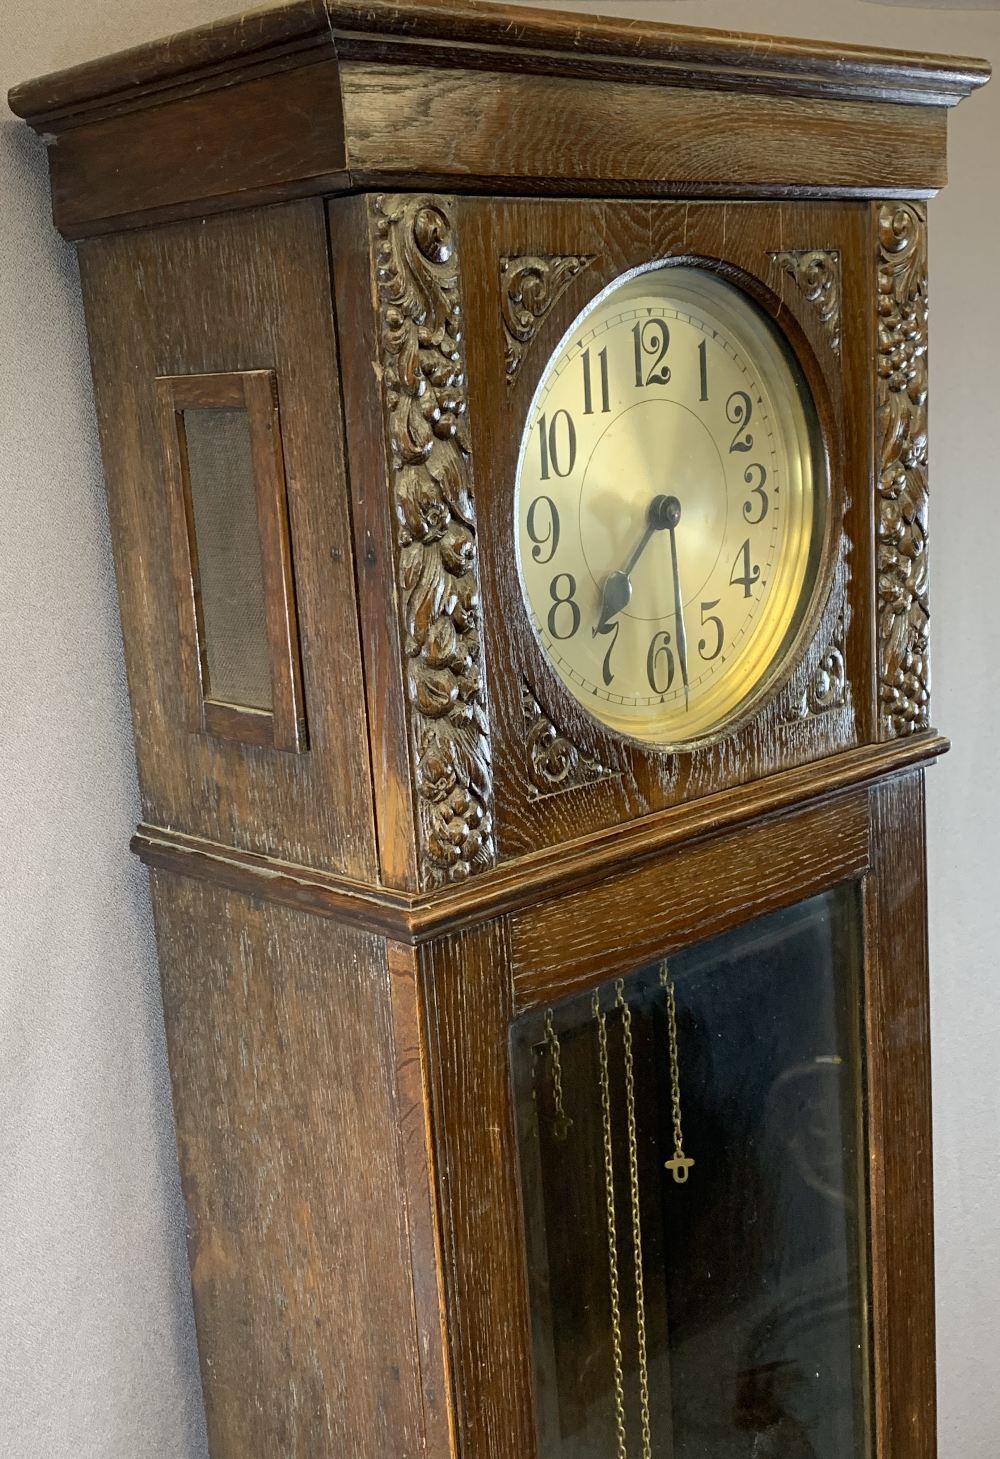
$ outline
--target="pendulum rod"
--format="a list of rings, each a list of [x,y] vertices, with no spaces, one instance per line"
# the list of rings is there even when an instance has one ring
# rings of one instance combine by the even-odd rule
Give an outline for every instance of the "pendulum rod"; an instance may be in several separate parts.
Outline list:
[[[561,1050],[559,1038],[555,1030],[552,1009],[547,1009],[545,1017],[545,1041],[550,1053],[552,1064],[553,1096],[555,1113],[554,1124],[554,1136],[559,1141],[565,1141],[573,1122],[566,1112],[562,1080]]]
[[[610,1079],[606,1022],[601,1007],[599,993],[595,991],[592,1002],[593,1012],[597,1024],[603,1135],[603,1142],[608,1242],[616,1423],[618,1459],[628,1459],[622,1349],[622,1336],[618,1269]]]
[[[671,1171],[674,1181],[679,1184],[687,1183],[690,1170],[695,1162],[684,1154],[682,1132],[678,1042],[675,988],[664,959],[660,966],[659,981],[666,994],[671,1087],[671,1097],[674,1150],[673,1158],[665,1163],[665,1168]]]
[[[621,1013],[623,1034],[631,1209],[635,1282],[637,1340],[642,1446],[642,1459],[652,1459],[646,1333],[637,1130],[631,1009],[625,997],[623,979],[616,982],[616,1003]]]

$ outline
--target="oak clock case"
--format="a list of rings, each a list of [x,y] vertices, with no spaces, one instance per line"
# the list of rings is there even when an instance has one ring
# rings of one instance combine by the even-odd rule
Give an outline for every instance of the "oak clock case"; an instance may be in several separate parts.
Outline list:
[[[144,813],[132,845],[150,870],[211,1459],[730,1459],[935,1459],[924,767],[948,746],[931,727],[927,673],[926,200],[944,181],[946,110],[987,78],[983,63],[782,42],[490,5],[297,0],[16,88],[11,103],[49,141],[55,222],[79,247]]]

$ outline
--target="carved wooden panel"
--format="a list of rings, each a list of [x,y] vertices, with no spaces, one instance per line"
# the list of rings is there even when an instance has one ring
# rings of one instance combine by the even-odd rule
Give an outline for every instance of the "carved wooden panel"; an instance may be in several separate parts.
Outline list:
[[[418,195],[373,198],[370,209],[380,313],[380,346],[384,410],[397,523],[398,577],[411,741],[415,768],[421,882],[426,887],[461,878],[493,863],[492,776],[486,692],[480,649],[478,568],[456,231],[448,200]]]
[[[929,725],[928,597],[927,590],[927,291],[926,214],[922,205],[886,202],[877,209],[877,436],[878,492],[876,526],[880,737],[890,738],[926,729]]]
[[[527,794],[529,799],[536,800],[544,796],[571,789],[613,776],[616,772],[606,769],[595,756],[586,753],[555,726],[538,702],[529,686],[522,684],[522,706],[525,724],[526,771],[529,783]]]
[[[843,611],[838,617],[828,646],[811,677],[803,690],[799,699],[785,717],[785,723],[795,723],[843,707],[847,702],[850,691],[845,662],[846,627]]]
[[[835,249],[825,250],[772,251],[769,257],[791,277],[807,299],[814,305],[829,337],[832,349],[839,355],[841,346],[840,327],[841,293],[841,268],[839,251]]]
[[[532,339],[539,324],[568,285],[592,260],[592,255],[542,256],[525,255],[501,258],[501,307],[506,341],[505,360],[507,385],[509,390],[519,370],[525,350]]]

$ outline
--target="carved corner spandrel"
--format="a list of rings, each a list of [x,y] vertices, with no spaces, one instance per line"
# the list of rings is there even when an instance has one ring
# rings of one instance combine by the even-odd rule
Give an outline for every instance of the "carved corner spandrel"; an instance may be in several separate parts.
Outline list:
[[[539,325],[568,285],[592,262],[593,255],[520,255],[502,257],[500,261],[500,299],[505,339],[505,373],[508,390],[513,385],[525,353]]]
[[[522,712],[525,728],[525,765],[528,783],[527,798],[532,801],[578,787],[617,777],[617,772],[607,768],[595,756],[585,752],[557,727],[541,707],[529,685],[523,682],[521,692]]]
[[[769,256],[774,264],[782,269],[795,283],[809,303],[813,306],[829,340],[832,350],[839,356],[841,348],[841,263],[839,250],[834,249],[802,249],[770,252]]]

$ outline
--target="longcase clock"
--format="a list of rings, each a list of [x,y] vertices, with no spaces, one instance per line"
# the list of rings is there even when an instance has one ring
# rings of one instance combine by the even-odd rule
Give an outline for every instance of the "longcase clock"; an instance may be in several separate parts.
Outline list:
[[[49,141],[56,226],[78,242],[111,517],[144,817],[132,846],[150,867],[212,1459],[695,1459],[931,1459],[935,1448],[923,771],[947,746],[931,725],[928,658],[926,199],[944,182],[946,110],[988,78],[985,64],[492,6],[302,0],[25,84],[11,102]]]

